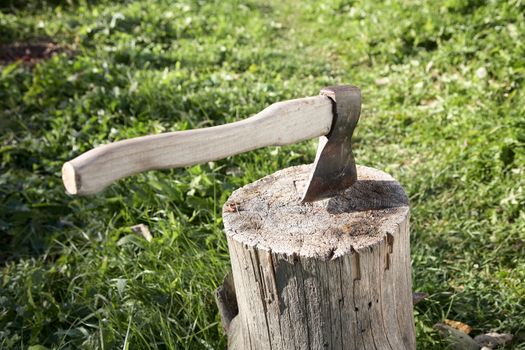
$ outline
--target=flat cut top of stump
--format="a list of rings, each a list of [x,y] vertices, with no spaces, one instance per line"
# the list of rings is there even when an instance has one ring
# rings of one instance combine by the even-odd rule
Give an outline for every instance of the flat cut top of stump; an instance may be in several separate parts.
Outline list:
[[[362,166],[357,167],[358,181],[339,196],[311,203],[300,204],[300,199],[308,180],[312,165],[304,165],[284,169],[234,191],[223,207],[223,219],[226,233],[229,238],[255,248],[292,256],[315,257],[330,259],[346,254],[350,251],[371,246],[397,231],[397,226],[405,220],[409,211],[408,199],[401,185],[389,175],[376,169]]]

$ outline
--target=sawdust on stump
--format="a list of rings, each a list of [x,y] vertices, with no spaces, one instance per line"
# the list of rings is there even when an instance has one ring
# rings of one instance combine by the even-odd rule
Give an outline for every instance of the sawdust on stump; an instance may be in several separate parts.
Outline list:
[[[301,166],[287,169],[259,180],[233,193],[225,205],[223,214],[227,235],[250,246],[261,248],[284,254],[332,259],[363,247],[371,246],[385,237],[385,232],[392,232],[396,230],[400,220],[404,219],[408,210],[408,199],[402,187],[390,175],[365,167],[360,166],[358,170],[359,178],[357,182],[340,196],[317,202],[301,204],[299,200],[308,182],[309,166]],[[230,226],[236,230],[230,231]]]

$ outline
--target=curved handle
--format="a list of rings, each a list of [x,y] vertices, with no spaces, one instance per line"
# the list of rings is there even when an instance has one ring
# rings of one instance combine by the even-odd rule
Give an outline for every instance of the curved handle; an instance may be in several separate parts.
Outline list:
[[[330,130],[333,118],[331,100],[325,96],[317,96],[276,103],[250,118],[233,123],[207,128],[167,133],[129,139],[97,147],[64,164],[62,170],[62,177],[65,188],[71,194],[92,194],[100,191],[116,180],[136,173],[154,169],[159,169],[183,167],[220,159],[230,156],[270,145],[285,145],[327,134]]]

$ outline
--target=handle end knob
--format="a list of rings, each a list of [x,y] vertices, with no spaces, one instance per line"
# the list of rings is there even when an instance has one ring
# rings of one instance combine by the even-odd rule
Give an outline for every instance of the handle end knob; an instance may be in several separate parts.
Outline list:
[[[62,178],[64,186],[66,190],[69,194],[76,195],[78,194],[81,186],[80,178],[77,174],[74,167],[70,162],[65,162],[62,168]]]

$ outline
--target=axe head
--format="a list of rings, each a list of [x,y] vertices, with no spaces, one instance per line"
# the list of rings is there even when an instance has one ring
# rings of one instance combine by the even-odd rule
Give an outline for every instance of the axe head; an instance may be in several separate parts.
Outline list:
[[[311,202],[331,197],[341,193],[357,181],[357,174],[355,161],[352,152],[351,141],[353,132],[359,119],[361,107],[361,95],[358,87],[346,85],[328,87],[321,90],[321,94],[331,98],[333,102],[333,112],[334,118],[330,132],[326,135],[320,137],[319,144],[313,170],[310,176],[309,181],[301,202]]]

